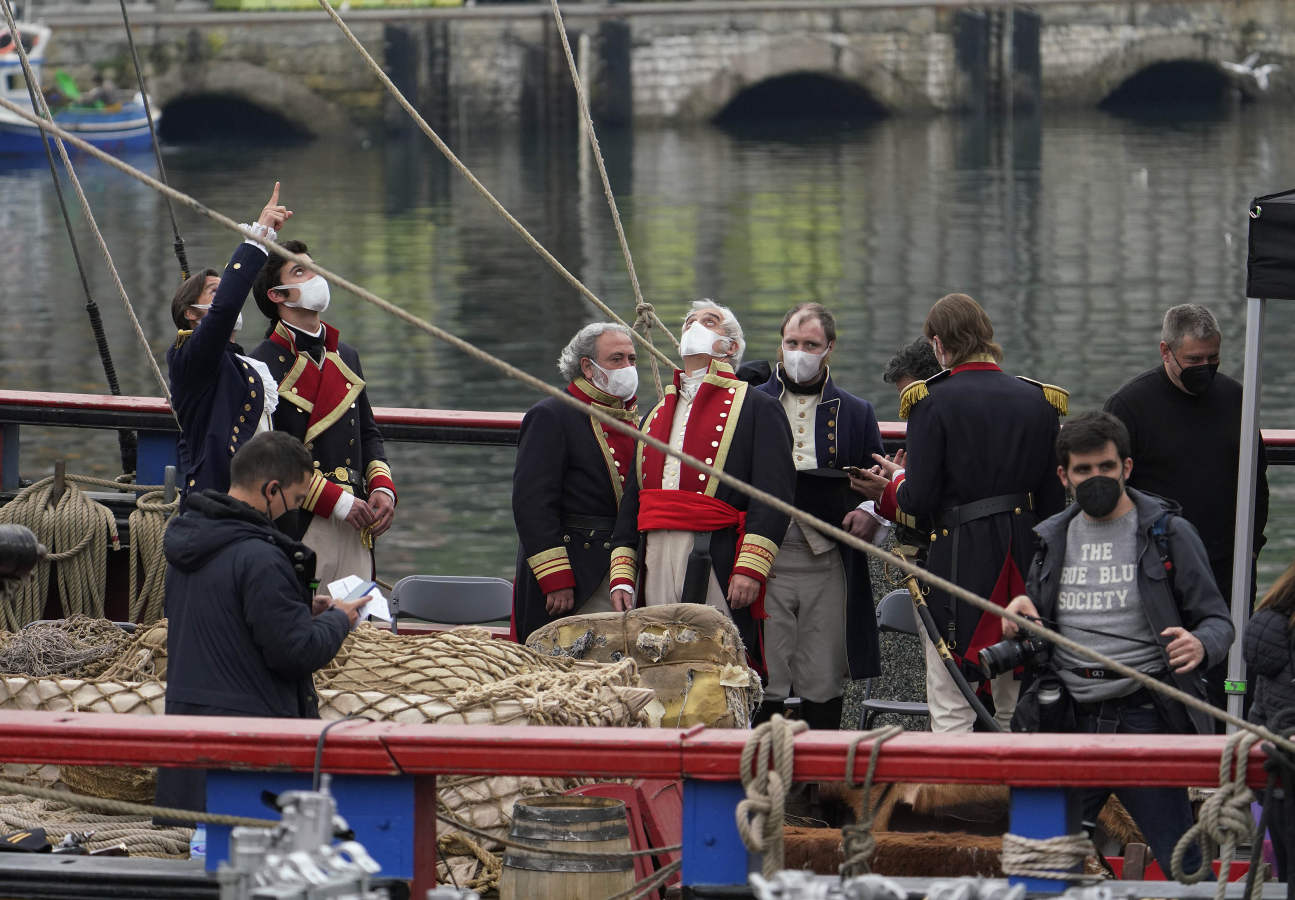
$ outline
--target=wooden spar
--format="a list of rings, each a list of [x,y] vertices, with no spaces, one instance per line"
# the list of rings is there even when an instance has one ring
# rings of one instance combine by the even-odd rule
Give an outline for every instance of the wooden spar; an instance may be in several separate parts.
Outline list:
[[[54,463],[53,482],[48,504],[51,508],[57,506],[66,489],[66,461],[61,459]]]

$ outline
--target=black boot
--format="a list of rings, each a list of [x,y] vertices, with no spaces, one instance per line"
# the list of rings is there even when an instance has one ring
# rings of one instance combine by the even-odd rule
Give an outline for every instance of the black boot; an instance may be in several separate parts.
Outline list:
[[[820,702],[803,701],[803,717],[812,730],[840,730],[843,711],[843,697],[839,696],[826,701]]]

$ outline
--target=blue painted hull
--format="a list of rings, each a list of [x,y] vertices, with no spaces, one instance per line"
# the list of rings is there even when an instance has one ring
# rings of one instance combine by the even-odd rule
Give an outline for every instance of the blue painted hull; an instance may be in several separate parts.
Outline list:
[[[113,111],[89,110],[70,110],[54,114],[54,123],[99,148],[112,153],[148,149],[151,145],[150,133],[142,104],[131,103]],[[38,127],[25,122],[0,121],[0,155],[42,154],[41,136]]]

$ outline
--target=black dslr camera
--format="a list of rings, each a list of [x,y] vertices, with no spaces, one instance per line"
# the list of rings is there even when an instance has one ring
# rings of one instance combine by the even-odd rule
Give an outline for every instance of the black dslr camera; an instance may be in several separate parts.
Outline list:
[[[1046,663],[1051,650],[1051,644],[1043,639],[1022,634],[1019,638],[1005,640],[982,649],[979,653],[979,666],[986,679],[1014,670],[1018,665],[1030,668]]]

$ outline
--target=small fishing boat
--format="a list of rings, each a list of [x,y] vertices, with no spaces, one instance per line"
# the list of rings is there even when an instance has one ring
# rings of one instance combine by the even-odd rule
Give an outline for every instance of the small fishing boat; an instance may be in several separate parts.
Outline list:
[[[59,73],[54,86],[42,87],[56,124],[98,147],[111,152],[146,149],[150,146],[149,122],[143,96],[137,91],[125,102],[86,101],[73,80]],[[31,102],[15,41],[7,28],[0,26],[0,95],[10,102],[29,109]],[[21,155],[41,152],[41,132],[35,125],[4,109],[0,109],[0,155]],[[43,84],[41,72],[51,31],[47,26],[19,23],[19,37],[38,82]],[[153,124],[160,123],[161,113],[153,109]]]

